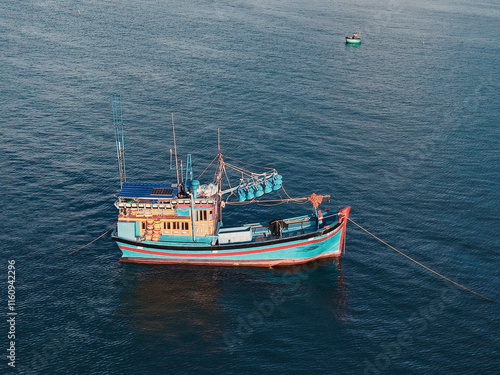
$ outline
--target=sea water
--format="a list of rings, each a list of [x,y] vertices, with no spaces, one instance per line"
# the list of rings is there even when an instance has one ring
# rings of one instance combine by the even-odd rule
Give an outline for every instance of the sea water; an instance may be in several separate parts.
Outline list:
[[[124,109],[127,178],[131,181],[172,182],[176,173],[170,169],[169,150],[173,148],[172,113],[175,121],[179,157],[192,153],[197,177],[217,153],[219,128],[222,154],[251,164],[278,169],[288,195],[332,194],[331,209],[351,205],[351,219],[404,253],[440,273],[488,297],[499,300],[500,118],[500,3],[493,1],[302,1],[194,0],[94,1],[4,1],[0,6],[0,136],[2,279],[2,373],[37,374],[445,374],[497,373],[500,365],[499,305],[456,287],[385,246],[350,223],[347,228],[346,251],[341,260],[280,269],[263,269],[128,265],[119,263],[120,251],[108,235],[73,253],[115,225],[117,212],[112,203],[120,188],[109,94],[121,92]],[[225,219],[237,223],[306,214],[311,207],[288,204],[274,207],[255,206],[224,212]],[[345,36],[360,32],[361,46],[345,45]],[[8,265],[15,270],[15,281],[8,279]]]

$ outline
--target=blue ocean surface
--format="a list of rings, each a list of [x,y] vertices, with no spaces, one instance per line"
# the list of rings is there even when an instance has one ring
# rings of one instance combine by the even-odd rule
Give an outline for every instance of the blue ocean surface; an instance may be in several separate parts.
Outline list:
[[[14,374],[496,374],[500,366],[500,2],[488,0],[356,1],[162,0],[114,1],[3,1],[0,5],[0,71],[1,275],[0,373]],[[108,235],[69,255],[115,225],[117,212],[113,204],[120,187],[110,102],[111,93],[121,93],[124,107],[127,173],[129,181],[174,182],[175,174],[169,167],[169,151],[173,146],[171,118],[174,113],[179,156],[193,155],[195,176],[217,155],[217,128],[223,154],[253,164],[276,168],[282,175],[287,194],[296,198],[315,193],[332,194],[331,208],[351,206],[351,219],[417,261],[498,303],[493,303],[445,281],[348,223],[346,253],[338,260],[278,269],[130,265],[119,263],[120,251]],[[252,206],[245,210],[228,209],[224,219],[236,223],[309,213],[311,207],[288,204],[271,207]],[[357,31],[362,37],[361,46],[346,46],[344,37]],[[15,269],[15,283],[8,281],[9,260]],[[9,285],[15,285],[15,305],[9,303]]]

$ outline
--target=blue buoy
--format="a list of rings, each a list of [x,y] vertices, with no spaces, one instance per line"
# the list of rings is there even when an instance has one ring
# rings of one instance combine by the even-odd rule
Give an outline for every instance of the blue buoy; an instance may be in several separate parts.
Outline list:
[[[251,187],[249,187],[246,196],[248,200],[253,200],[251,199],[255,198],[254,191],[255,190]]]
[[[256,186],[257,190],[256,189],[255,195],[256,197],[260,197],[260,196],[264,195],[264,192],[261,184],[257,184]]]
[[[273,184],[271,180],[268,180],[265,187],[264,191],[265,193],[269,193],[273,191]]]
[[[242,189],[238,189],[239,201],[240,202],[245,201],[246,199],[246,194],[244,190]]]
[[[282,184],[282,176],[277,174],[276,174],[273,179],[273,190],[276,191],[280,189]]]

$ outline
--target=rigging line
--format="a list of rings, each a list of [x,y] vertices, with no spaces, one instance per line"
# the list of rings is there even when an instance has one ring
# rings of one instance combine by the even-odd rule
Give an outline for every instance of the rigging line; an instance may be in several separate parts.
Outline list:
[[[407,255],[389,244],[367,230],[360,225],[355,222],[350,218],[347,219],[368,234],[379,241],[400,254],[417,264],[431,272],[444,279],[469,292],[477,295],[486,300],[493,302],[497,302],[492,299],[470,289],[456,282],[437,272],[428,267]]]
[[[233,195],[235,195],[233,190],[232,192],[231,190],[230,194],[229,194],[224,202],[224,204],[231,204],[229,201],[230,197]]]
[[[291,197],[286,191],[283,185],[281,187],[283,191],[286,195],[288,198],[293,199]]]
[[[88,246],[104,236],[114,228],[114,225],[113,227],[109,229],[98,237],[93,240],[85,245],[67,254],[70,255]]]
[[[258,200],[252,199],[251,201],[233,202],[227,202],[227,204],[237,205],[255,203],[270,203],[275,202],[286,203],[290,202],[298,204],[304,204],[308,203],[308,198],[297,198],[285,199],[281,198],[283,199],[265,200]]]
[[[223,170],[227,180],[229,188],[232,188],[229,177],[228,178],[227,172],[225,166],[223,166]]]
[[[218,157],[220,155],[217,155],[210,163],[205,169],[198,177],[197,179],[199,180],[201,177],[208,169]]]
[[[242,174],[242,179],[245,175],[251,178],[258,178],[267,176],[267,174],[265,173],[256,173],[242,168],[229,163],[225,163],[225,166],[236,171]]]
[[[250,171],[244,169],[240,167],[227,163],[225,163],[226,166],[238,172],[241,172],[242,174],[246,174],[251,176],[253,173]]]
[[[243,162],[239,160],[226,156],[226,158],[228,158],[235,161],[240,163],[243,164],[253,166],[259,168],[274,170],[274,168],[266,167],[264,167],[248,163]]]
[[[270,204],[262,204],[257,201],[258,206],[266,207],[270,207],[277,206],[283,204],[288,202],[283,201],[278,203]]]

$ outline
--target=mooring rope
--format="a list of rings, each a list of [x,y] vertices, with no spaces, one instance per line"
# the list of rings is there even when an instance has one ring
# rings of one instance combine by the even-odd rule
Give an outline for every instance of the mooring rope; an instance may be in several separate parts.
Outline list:
[[[492,299],[470,289],[458,283],[439,273],[435,271],[414,259],[409,256],[401,251],[392,246],[364,228],[350,218],[347,219],[368,234],[393,250],[397,252],[413,262],[442,278],[467,291],[474,294],[479,296],[482,298],[491,302],[497,302]]]
[[[88,246],[104,236],[114,228],[114,226],[102,234],[98,237],[93,240],[85,245],[67,254],[70,255]]]

